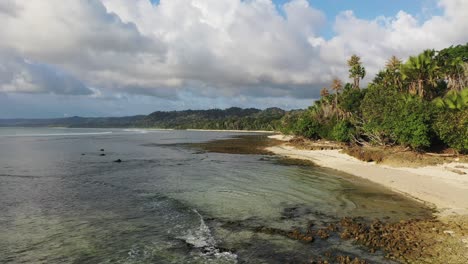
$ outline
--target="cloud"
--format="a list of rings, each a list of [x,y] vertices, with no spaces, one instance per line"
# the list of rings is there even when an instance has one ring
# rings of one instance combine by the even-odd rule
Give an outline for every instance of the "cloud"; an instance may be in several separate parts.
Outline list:
[[[80,81],[59,69],[46,65],[25,60],[25,59],[0,53],[0,92],[9,93],[49,93],[56,94],[79,95],[89,95],[93,92]]]
[[[95,89],[117,93],[140,94],[175,100],[186,94],[207,98],[270,97],[316,98],[321,87],[328,84],[334,76],[347,80],[346,58],[355,53],[361,56],[370,76],[377,72],[392,54],[404,58],[428,48],[438,49],[468,41],[468,0],[439,0],[439,6],[443,11],[442,15],[430,17],[424,21],[418,21],[415,16],[402,11],[391,17],[378,17],[372,20],[359,19],[352,11],[344,11],[335,18],[333,29],[336,35],[330,40],[320,36],[327,18],[306,0],[291,0],[279,8],[270,0],[161,0],[159,4],[152,4],[147,0],[47,0],[4,0],[0,5],[0,49],[14,54],[15,59],[3,64],[6,69],[0,70],[0,83],[4,92],[33,92],[77,94],[86,94]],[[68,87],[61,90],[53,87]]]

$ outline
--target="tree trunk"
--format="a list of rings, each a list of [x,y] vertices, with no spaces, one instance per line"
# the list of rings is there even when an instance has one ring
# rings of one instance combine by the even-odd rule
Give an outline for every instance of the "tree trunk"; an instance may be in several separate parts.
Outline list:
[[[360,82],[359,77],[355,77],[357,78],[354,78],[354,82],[353,87],[354,88],[359,90],[359,84]]]
[[[418,82],[418,93],[420,97],[424,97],[424,93],[423,80],[419,79]]]

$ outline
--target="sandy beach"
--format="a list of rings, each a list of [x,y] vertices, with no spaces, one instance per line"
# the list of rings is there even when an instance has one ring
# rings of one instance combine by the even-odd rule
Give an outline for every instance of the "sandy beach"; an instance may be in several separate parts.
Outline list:
[[[271,134],[276,133],[272,131],[260,130],[225,130],[207,129],[184,129],[187,131],[193,131],[210,132],[227,132],[244,133],[266,133]]]
[[[468,164],[464,163],[452,163],[435,166],[429,166],[417,168],[397,167],[392,167],[385,165],[380,165],[373,162],[364,162],[357,159],[346,154],[341,153],[340,150],[301,150],[285,144],[280,145],[267,148],[267,150],[279,155],[297,159],[309,160],[320,166],[331,168],[364,178],[425,203],[435,208],[440,216],[459,215],[468,215]],[[269,138],[285,141],[289,141],[291,137],[280,135],[273,135]],[[456,170],[466,173],[462,174],[453,172],[456,166]]]

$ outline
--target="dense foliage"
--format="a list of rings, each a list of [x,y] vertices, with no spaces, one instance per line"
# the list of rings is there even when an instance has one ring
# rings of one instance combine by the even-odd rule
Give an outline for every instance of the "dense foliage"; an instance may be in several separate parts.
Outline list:
[[[282,131],[315,139],[325,139],[359,144],[398,145],[406,146],[416,149],[424,149],[440,143],[461,152],[468,152],[468,44],[447,48],[440,51],[427,50],[418,55],[409,57],[405,63],[394,56],[389,59],[384,69],[378,73],[368,87],[363,89],[359,89],[359,80],[365,76],[365,69],[359,57],[354,54],[348,61],[351,82],[343,86],[339,79],[334,79],[330,87],[322,89],[320,98],[307,111],[299,113],[294,118],[288,117],[287,128]]]
[[[234,107],[223,110],[218,109],[206,110],[194,110],[163,112],[155,112],[147,116],[140,124],[141,126],[148,127],[179,129],[205,129],[228,130],[275,130],[280,122],[280,119],[287,113],[283,110],[278,108],[270,108],[263,110],[250,108],[244,109]]]

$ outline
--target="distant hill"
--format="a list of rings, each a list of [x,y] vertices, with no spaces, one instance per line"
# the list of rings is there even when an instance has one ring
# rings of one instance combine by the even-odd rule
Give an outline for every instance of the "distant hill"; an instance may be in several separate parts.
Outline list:
[[[233,107],[223,110],[219,109],[201,110],[167,111],[160,111],[154,112],[148,115],[142,115],[123,117],[109,117],[97,118],[77,117],[50,119],[0,119],[0,127],[13,126],[20,127],[41,127],[48,126],[78,128],[78,127],[89,128],[97,128],[112,127],[117,128],[128,127],[151,128],[184,129],[206,129],[251,130],[275,130],[280,123],[281,119],[288,113],[280,108],[270,108],[263,110],[252,108],[245,109]]]
[[[96,128],[107,127],[134,127],[139,121],[143,120],[147,116],[141,115],[137,116],[121,117],[94,118],[82,117],[57,118],[55,119],[0,119],[0,127],[67,127],[80,127],[87,128],[92,127]]]

